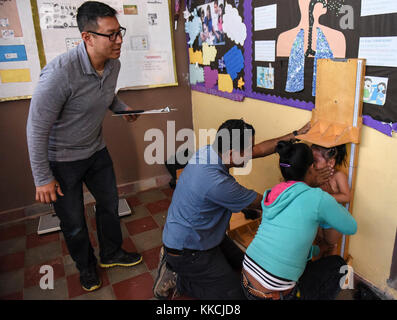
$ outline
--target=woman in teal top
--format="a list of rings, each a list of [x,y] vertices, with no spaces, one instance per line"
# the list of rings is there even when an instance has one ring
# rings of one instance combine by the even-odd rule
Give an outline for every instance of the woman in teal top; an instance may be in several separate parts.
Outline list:
[[[282,142],[277,143],[276,151],[280,156],[280,169],[285,181],[266,191],[262,201],[262,221],[255,237],[247,249],[243,265],[242,285],[248,299],[294,299],[298,297],[302,299],[334,299],[340,290],[340,280],[344,275],[342,266],[347,264],[340,256],[331,256],[310,263],[314,247],[312,246],[319,224],[326,223],[343,234],[354,234],[358,228],[356,222],[349,212],[331,196],[319,188],[314,188],[316,173],[314,168],[312,151],[306,144],[300,143]]]

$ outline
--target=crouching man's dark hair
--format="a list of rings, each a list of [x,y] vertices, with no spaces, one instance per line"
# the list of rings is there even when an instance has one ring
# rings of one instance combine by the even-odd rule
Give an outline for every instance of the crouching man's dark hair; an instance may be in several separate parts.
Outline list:
[[[224,122],[219,128],[217,132],[213,146],[216,151],[220,154],[223,154],[224,152],[232,150],[232,149],[241,153],[252,143],[252,138],[255,134],[255,131],[252,125],[246,123],[241,119],[239,120],[235,119],[231,119]]]

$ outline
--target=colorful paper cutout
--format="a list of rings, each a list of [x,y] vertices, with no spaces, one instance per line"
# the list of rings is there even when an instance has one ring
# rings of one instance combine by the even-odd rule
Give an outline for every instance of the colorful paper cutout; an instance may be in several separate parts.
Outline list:
[[[215,60],[217,52],[217,50],[215,46],[210,46],[206,43],[203,43],[202,50],[203,48],[203,65],[210,65],[211,62]]]
[[[184,18],[186,21],[188,20],[191,15],[191,14],[188,9],[187,7],[183,12]]]
[[[0,62],[23,61],[27,61],[27,57],[26,50],[24,45],[2,45],[4,46],[0,46]]]
[[[316,80],[317,64],[317,60],[320,59],[329,59],[333,58],[333,53],[327,40],[320,28],[317,28],[317,37],[316,50],[314,60],[313,74],[312,87],[312,96],[316,96]]]
[[[218,80],[218,70],[212,70],[211,67],[207,66],[204,68],[205,88],[213,88],[216,84]]]
[[[242,53],[240,49],[239,50],[237,46],[235,46],[227,52],[224,56],[224,59],[227,73],[230,74],[232,80],[236,79],[237,78],[237,74],[244,68],[244,58]]]
[[[196,38],[200,33],[202,30],[202,24],[201,20],[198,16],[197,14],[197,10],[195,9],[193,13],[193,15],[194,17],[192,21],[187,21],[185,24],[185,31],[188,35],[189,33],[189,40],[188,44],[191,46],[194,42]]]
[[[244,82],[242,77],[240,77],[240,79],[238,81],[238,88],[242,89],[242,88],[245,84],[245,82]]]
[[[227,92],[231,93],[233,90],[233,81],[230,76],[229,74],[218,74],[218,87],[219,91]]]
[[[190,64],[189,67],[190,83],[192,84],[196,84],[199,82],[204,82],[204,72],[203,68],[195,64]]]
[[[31,78],[30,71],[29,69],[2,69],[4,70],[0,70],[0,74],[1,82],[4,83],[28,82],[31,82]]]
[[[288,69],[286,85],[285,92],[298,92],[304,89],[304,65],[305,60],[304,53],[304,30],[300,29],[292,46],[289,58],[288,65]]]
[[[226,4],[225,11],[223,18],[223,30],[231,40],[242,46],[244,45],[245,40],[247,36],[247,31],[246,26],[243,22],[241,17],[237,9],[232,7],[230,4]]]
[[[219,68],[222,72],[224,69],[225,67],[226,69],[226,66],[224,62],[224,57],[220,58],[222,59],[218,59],[218,70]]]
[[[203,64],[203,55],[201,50],[197,51],[193,51],[195,50],[191,47],[189,49],[189,53],[190,63],[193,64],[197,63],[202,64]]]

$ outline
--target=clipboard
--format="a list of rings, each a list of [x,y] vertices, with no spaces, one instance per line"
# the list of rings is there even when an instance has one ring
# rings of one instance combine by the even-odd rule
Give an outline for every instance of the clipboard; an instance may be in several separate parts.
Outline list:
[[[172,111],[177,111],[177,109],[175,108],[166,107],[161,109],[143,110],[136,110],[120,111],[116,112],[111,116],[117,116],[132,115],[151,114],[158,114],[169,113]]]

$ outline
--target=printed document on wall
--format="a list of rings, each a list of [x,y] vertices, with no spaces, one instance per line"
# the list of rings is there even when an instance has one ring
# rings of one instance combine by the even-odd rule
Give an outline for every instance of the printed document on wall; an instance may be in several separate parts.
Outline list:
[[[379,15],[382,14],[396,13],[397,11],[397,1],[395,0],[362,0],[361,5],[361,16]]]
[[[359,43],[359,47],[358,58],[366,58],[366,66],[376,66],[393,67],[397,67],[397,37],[361,37]]]
[[[274,5],[271,5],[259,7],[254,8],[254,31],[273,29],[277,27],[277,4],[272,4]]]

